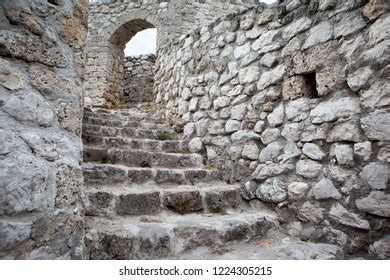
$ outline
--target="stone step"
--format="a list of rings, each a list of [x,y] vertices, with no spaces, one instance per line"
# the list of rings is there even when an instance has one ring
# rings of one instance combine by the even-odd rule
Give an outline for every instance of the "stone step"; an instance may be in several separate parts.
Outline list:
[[[167,140],[176,140],[178,136],[176,132],[172,130],[160,129],[148,129],[136,128],[124,127],[126,128],[117,127],[103,126],[87,124],[83,124],[83,135],[89,135],[87,136],[95,135],[103,137],[122,137],[142,139],[148,139],[164,141]]]
[[[86,253],[90,259],[114,259],[118,260],[137,259],[155,259],[173,257],[185,252],[201,247],[215,247],[238,241],[248,241],[256,237],[262,236],[277,223],[275,213],[240,211],[235,211],[225,215],[213,214],[199,214],[177,215],[165,212],[155,216],[127,217],[118,217],[112,220],[100,217],[86,217]]]
[[[148,167],[183,168],[202,168],[204,167],[202,155],[197,154],[178,154],[170,153],[152,152],[130,149],[108,148],[102,147],[84,146],[84,162],[95,162],[117,164],[121,164],[130,167]]]
[[[114,110],[98,108],[84,108],[84,114],[82,115],[89,117],[93,117],[111,120],[116,120],[120,119],[125,120],[136,120],[153,121],[153,119],[150,112],[145,110],[135,109],[134,108],[130,109]]]
[[[148,182],[155,182],[159,184],[177,183],[178,184],[191,184],[202,181],[219,180],[222,176],[215,170],[197,169],[183,168],[185,169],[149,168],[142,168],[128,167],[121,165],[104,164],[94,163],[86,163],[82,164],[84,179],[87,184],[94,184],[103,185],[119,183],[136,184],[140,184]]]
[[[133,128],[148,129],[159,130],[157,129],[164,130],[173,130],[169,125],[150,122],[144,122],[136,121],[126,118],[127,119],[122,119],[116,118],[118,119],[97,118],[96,116],[84,116],[83,120],[83,124],[88,124],[101,126],[118,127],[126,127]]]
[[[212,182],[207,184],[185,185],[179,185],[163,187],[156,185],[150,185],[128,187],[124,186],[88,186],[86,189],[85,203],[86,215],[93,216],[104,216],[113,217],[117,215],[152,215],[160,213],[163,211],[170,211],[182,214],[186,214],[196,212],[219,213],[225,213],[230,209],[247,206],[245,202],[240,195],[240,185],[228,185],[222,182]]]
[[[118,137],[101,137],[94,135],[83,135],[83,141],[84,145],[89,146],[87,145],[109,148],[113,148],[134,149],[155,152],[176,153],[185,154],[189,153],[187,140],[171,140],[163,141],[148,139],[138,139]]]
[[[332,260],[345,259],[343,249],[339,246],[326,243],[314,243],[300,240],[282,233],[275,228],[271,228],[266,234],[248,242],[237,242],[221,245],[216,248],[204,247],[200,247],[180,254],[174,258],[166,258],[169,259],[192,260]]]

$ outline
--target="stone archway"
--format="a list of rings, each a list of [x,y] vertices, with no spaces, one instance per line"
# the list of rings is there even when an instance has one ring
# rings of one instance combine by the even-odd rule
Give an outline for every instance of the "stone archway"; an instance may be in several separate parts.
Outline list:
[[[114,22],[107,26],[102,25],[99,21],[90,22],[90,33],[88,38],[87,51],[87,63],[85,88],[86,92],[85,102],[85,106],[110,107],[118,102],[123,91],[124,87],[124,51],[126,44],[139,32],[151,28],[156,28],[158,32],[161,28],[160,24],[153,15],[149,15],[146,11],[139,11],[121,15],[116,18]]]

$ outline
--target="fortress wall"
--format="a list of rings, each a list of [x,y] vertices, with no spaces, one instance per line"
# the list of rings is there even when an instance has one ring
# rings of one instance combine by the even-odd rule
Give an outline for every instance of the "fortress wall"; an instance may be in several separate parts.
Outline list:
[[[390,87],[388,62],[390,57],[390,23],[389,4],[385,1],[289,1],[273,6],[259,6],[248,11],[227,16],[196,30],[159,50],[156,64],[155,91],[160,116],[183,131],[186,138],[191,138],[190,149],[195,152],[204,152],[211,167],[218,168],[229,182],[242,181],[242,196],[260,208],[271,207],[276,209],[283,227],[291,234],[307,239],[337,243],[345,246],[347,252],[371,251],[379,256],[380,246],[389,246],[390,189],[389,182],[390,166]]]
[[[205,25],[226,14],[256,5],[257,1],[253,0],[209,1],[192,1],[182,0],[162,1],[158,0],[142,1],[127,0],[125,1],[99,1],[90,4],[89,31],[87,49],[87,61],[86,101],[86,105],[93,106],[109,107],[113,104],[119,102],[119,96],[122,95],[124,85],[123,78],[124,71],[123,67],[124,51],[125,46],[137,32],[153,27],[158,30],[157,49],[174,40],[181,35],[187,33],[194,28]]]
[[[83,254],[83,208],[81,204],[81,198],[83,191],[83,177],[80,165],[82,158],[81,126],[83,102],[84,62],[84,48],[87,29],[87,0],[54,1],[2,0],[0,4],[0,239],[0,259],[57,259],[81,258]]]

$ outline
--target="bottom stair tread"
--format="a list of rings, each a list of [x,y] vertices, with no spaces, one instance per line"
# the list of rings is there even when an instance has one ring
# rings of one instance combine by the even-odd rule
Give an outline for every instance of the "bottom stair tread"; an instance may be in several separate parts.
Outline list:
[[[226,215],[212,214],[198,214],[178,215],[167,212],[152,216],[120,217],[113,219],[94,217],[87,218],[87,233],[86,237],[87,251],[90,259],[154,259],[174,257],[181,253],[200,247],[212,247],[240,240],[246,241],[265,234],[271,228],[277,224],[276,215],[272,212],[229,211]]]

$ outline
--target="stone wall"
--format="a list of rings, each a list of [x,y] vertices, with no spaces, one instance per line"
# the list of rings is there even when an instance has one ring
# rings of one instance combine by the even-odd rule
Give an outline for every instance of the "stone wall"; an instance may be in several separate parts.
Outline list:
[[[126,57],[124,63],[124,78],[125,82],[123,94],[120,97],[120,103],[129,103],[150,102],[154,102],[155,98],[153,89],[154,81],[154,74],[156,55],[144,55],[138,56]]]
[[[89,30],[87,51],[88,55],[87,60],[86,105],[107,107],[118,101],[119,95],[123,90],[123,63],[125,46],[136,33],[145,29],[155,27],[158,32],[158,47],[162,46],[194,28],[210,23],[216,18],[247,7],[253,6],[257,1],[253,0],[205,1],[201,0],[197,1],[177,0],[166,1],[154,0],[146,1],[132,0],[124,1],[100,1],[90,4]]]
[[[84,48],[87,25],[87,0],[52,1],[2,0],[0,4],[0,238],[0,259],[56,259],[81,258],[83,253],[83,209],[81,203],[83,180],[81,166],[82,143],[80,138],[83,102],[84,62]]]
[[[291,234],[307,239],[337,243],[344,246],[348,253],[370,253],[380,258],[380,246],[389,246],[390,190],[389,186],[390,136],[390,88],[388,63],[390,56],[390,24],[389,3],[385,1],[336,1],[297,1],[293,0],[269,7],[263,6],[220,19],[189,34],[159,50],[156,66],[155,88],[160,116],[184,131],[185,137],[192,138],[189,147],[194,152],[204,152],[210,164],[223,171],[226,181],[242,181],[242,196],[261,207],[275,208],[284,227]]]

